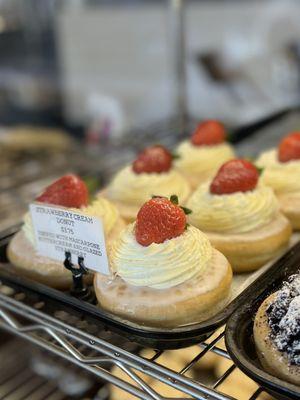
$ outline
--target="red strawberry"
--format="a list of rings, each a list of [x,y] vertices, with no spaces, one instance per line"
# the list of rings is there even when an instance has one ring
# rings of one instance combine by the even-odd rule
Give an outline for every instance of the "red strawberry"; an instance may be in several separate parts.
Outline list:
[[[88,202],[88,190],[85,183],[81,180],[78,176],[69,174],[71,175],[66,175],[57,180],[46,188],[42,194],[36,198],[36,202],[37,201],[50,204],[58,205],[66,207],[70,207],[79,208],[83,206],[87,206]]]
[[[169,171],[172,165],[172,155],[167,149],[160,145],[156,145],[147,148],[140,153],[137,158],[133,163],[132,169],[136,174],[145,173],[160,173]]]
[[[186,225],[186,217],[185,213],[190,213],[190,210],[182,208],[178,205],[178,200],[177,196],[171,196],[171,201],[164,197],[155,197],[145,203],[138,212],[136,223],[135,232],[136,239],[138,243],[144,246],[147,246],[153,243],[162,243],[166,240],[174,238],[181,235],[185,231]]]
[[[300,159],[300,132],[293,132],[288,135],[280,142],[278,150],[278,158],[280,162],[287,162],[291,160],[296,160]]]
[[[226,135],[224,126],[220,122],[212,120],[208,120],[198,124],[191,138],[192,144],[196,146],[207,145],[214,145],[219,144],[225,141]]]
[[[244,192],[252,190],[256,187],[259,177],[259,170],[250,162],[246,160],[240,159],[233,159],[223,164],[218,171],[210,186],[210,192],[217,195],[228,194],[238,192]]]

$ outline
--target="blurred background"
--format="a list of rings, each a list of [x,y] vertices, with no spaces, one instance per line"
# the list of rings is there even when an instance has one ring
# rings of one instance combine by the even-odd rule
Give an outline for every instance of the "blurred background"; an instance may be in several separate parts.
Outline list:
[[[300,94],[299,63],[300,26],[299,19],[300,3],[296,0],[257,0],[247,1],[229,0],[225,1],[161,0],[0,0],[0,123],[7,124],[25,122],[68,126],[76,134],[84,135],[86,127],[98,120],[104,135],[118,136],[134,127],[142,127],[178,114],[180,105],[188,115],[194,118],[218,118],[232,125],[242,125],[276,111],[298,103]]]
[[[94,188],[104,184],[119,167],[133,158],[138,150],[148,144],[161,143],[171,148],[186,135],[190,134],[196,122],[203,119],[215,118],[223,122],[227,128],[231,140],[236,143],[239,154],[254,156],[260,150],[276,143],[281,135],[300,126],[298,107],[300,95],[300,2],[296,0],[206,0],[0,0],[0,207],[1,229],[20,219],[27,205],[48,182],[68,171],[73,171],[91,180],[90,185]],[[286,119],[268,128],[268,134],[262,135],[257,129],[283,115]],[[249,139],[249,133],[256,134],[256,140]]]

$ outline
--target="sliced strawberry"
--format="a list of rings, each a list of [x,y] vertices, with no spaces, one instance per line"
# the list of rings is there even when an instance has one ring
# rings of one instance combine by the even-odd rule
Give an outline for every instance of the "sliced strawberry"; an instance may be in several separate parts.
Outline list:
[[[278,158],[280,162],[287,162],[291,160],[299,160],[300,158],[300,132],[293,132],[288,135],[284,138],[282,140],[279,145],[278,150]]]
[[[36,198],[36,201],[56,205],[67,207],[79,208],[88,205],[88,190],[85,183],[81,180],[78,176],[70,174],[62,177],[56,181],[46,188],[42,194]]]
[[[155,197],[145,203],[138,212],[136,223],[135,232],[136,239],[138,243],[144,246],[147,246],[153,243],[162,243],[166,240],[174,238],[181,235],[185,231],[186,225],[186,217],[185,212],[189,214],[190,210],[181,208],[178,204],[177,196],[172,196],[171,201],[164,197]]]
[[[227,162],[222,165],[218,171],[210,186],[210,193],[219,195],[235,193],[236,192],[244,192],[252,190],[256,187],[259,177],[259,172],[257,168],[250,162],[246,160],[242,159],[235,159]]]
[[[154,145],[156,146],[149,147],[144,150],[140,153],[135,161],[134,161],[132,166],[133,170],[136,174],[145,173],[160,173],[169,171],[172,165],[172,155],[167,149],[160,145]]]
[[[192,144],[196,146],[209,145],[214,145],[219,144],[224,142],[226,138],[225,128],[220,122],[213,120],[208,120],[199,124],[192,135],[191,140]]]

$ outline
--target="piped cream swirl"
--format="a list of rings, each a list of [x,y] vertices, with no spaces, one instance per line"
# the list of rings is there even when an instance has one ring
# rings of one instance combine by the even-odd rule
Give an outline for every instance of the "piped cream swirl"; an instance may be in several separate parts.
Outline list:
[[[134,230],[135,223],[127,227],[113,244],[110,253],[110,263],[112,272],[119,276],[128,283],[134,286],[144,286],[159,289],[169,288],[180,284],[198,275],[206,269],[212,256],[212,247],[208,239],[201,231],[194,227],[190,226],[187,229],[181,236],[166,241],[160,244],[153,243],[148,246],[142,246],[136,240]]]
[[[254,190],[245,192],[239,192],[221,195],[211,194],[209,188],[210,181],[199,186],[187,203],[187,207],[193,211],[188,218],[189,222],[205,232],[240,233],[248,232],[259,228],[271,222],[278,212],[278,203],[272,189],[260,183],[257,186]]]
[[[174,165],[185,174],[200,175],[205,175],[209,177],[225,162],[235,157],[232,147],[226,143],[208,146],[195,146],[189,141],[183,141],[177,148],[176,152],[179,156]]]
[[[98,198],[94,200],[91,204],[84,208],[79,211],[84,214],[101,218],[103,222],[104,232],[106,235],[109,234],[115,225],[119,217],[119,212],[114,204],[113,204],[108,200],[102,197],[98,197]]]
[[[265,183],[267,185],[272,187],[276,194],[283,194],[299,192],[300,194],[300,160],[292,160],[283,163],[278,160],[277,153],[277,149],[273,149],[263,152],[257,160],[256,164],[260,167],[264,168],[262,179]]]
[[[81,209],[71,209],[72,211],[95,217],[99,217],[102,221],[105,235],[108,235],[113,228],[119,217],[119,213],[116,207],[112,203],[107,200],[100,197],[95,200],[88,206]],[[31,217],[30,212],[27,212],[24,217],[24,221],[23,230],[27,239],[35,246],[35,237],[33,225]]]
[[[179,197],[179,202],[184,202],[188,197],[190,190],[189,186],[185,179],[178,172],[173,169],[167,172],[161,173],[145,173],[137,174],[133,171],[131,166],[127,166],[118,173],[107,188],[107,196],[112,200],[122,202],[129,205],[140,206],[154,195],[164,196],[168,197],[175,193]]]

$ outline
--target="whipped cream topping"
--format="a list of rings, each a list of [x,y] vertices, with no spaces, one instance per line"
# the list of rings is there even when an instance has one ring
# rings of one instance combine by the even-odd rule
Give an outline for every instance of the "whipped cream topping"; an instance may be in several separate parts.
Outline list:
[[[285,194],[289,193],[293,194],[300,191],[300,160],[292,160],[283,163],[278,160],[277,153],[277,149],[272,149],[265,152],[263,152],[257,160],[256,163],[259,167],[264,168],[262,179],[266,185],[271,186],[274,190],[276,194]]]
[[[99,217],[103,222],[104,231],[105,235],[109,234],[115,225],[119,217],[119,212],[114,204],[113,204],[108,200],[102,197],[97,197],[91,204],[86,207],[78,211],[82,213],[91,216]]]
[[[35,247],[35,237],[33,225],[31,216],[30,212],[28,212],[24,215],[23,220],[23,224],[24,222],[22,229],[28,241]]]
[[[105,235],[108,235],[114,226],[117,221],[119,217],[119,213],[116,207],[110,202],[103,198],[99,197],[89,205],[80,209],[71,209],[72,211],[95,217],[99,217],[102,221]],[[35,237],[33,225],[31,217],[30,212],[27,212],[24,217],[24,224],[22,228],[26,237],[30,242],[35,247]]]
[[[107,191],[107,195],[111,200],[120,201],[129,205],[141,206],[145,202],[154,195],[169,197],[173,194],[176,194],[179,198],[179,202],[184,202],[188,196],[190,191],[189,185],[181,175],[181,174],[173,169],[167,172],[161,173],[146,173],[136,174],[130,165],[121,170],[114,178],[108,187]]]
[[[144,286],[157,289],[163,289],[172,287],[180,284],[200,274],[207,268],[212,256],[213,249],[208,239],[201,231],[194,227],[188,226],[185,232],[180,236],[164,242],[160,244],[153,243],[146,247],[141,245],[136,241],[135,234],[135,224],[130,224],[113,244],[110,251],[109,257],[112,272],[120,277],[128,283],[134,286]]]
[[[210,232],[231,233],[242,233],[249,232],[270,223],[277,214],[279,209],[278,202],[274,194],[272,189],[259,182],[256,188],[251,191],[220,195],[211,194],[209,187],[211,182],[207,182],[199,186],[187,202],[187,207],[191,209],[192,213],[188,216],[188,221],[193,225],[204,231]]]
[[[282,289],[278,291],[273,302],[268,307],[266,311],[268,318],[268,323],[271,331],[270,336],[273,342],[279,351],[284,352],[287,356],[290,364],[300,366],[300,336],[299,338],[300,330],[300,274],[290,277],[288,282],[284,283]]]
[[[227,143],[223,143],[215,145],[207,146],[197,146],[193,145],[190,141],[183,141],[177,148],[176,152],[180,157],[175,161],[175,165],[178,169],[187,174],[189,173],[193,175],[200,175],[204,174],[209,177],[225,162],[235,157],[234,152],[231,146]]]

